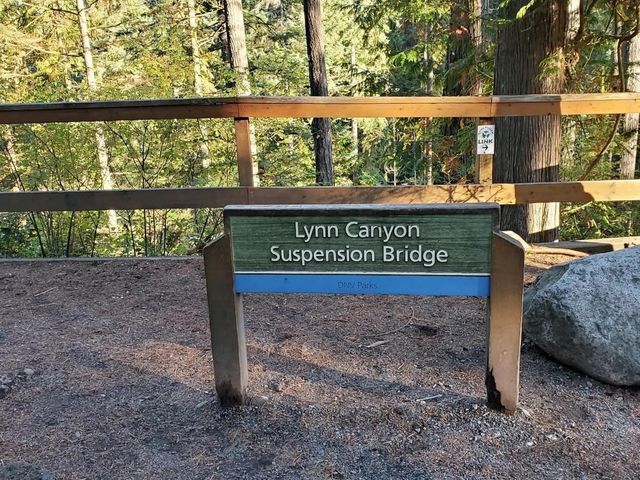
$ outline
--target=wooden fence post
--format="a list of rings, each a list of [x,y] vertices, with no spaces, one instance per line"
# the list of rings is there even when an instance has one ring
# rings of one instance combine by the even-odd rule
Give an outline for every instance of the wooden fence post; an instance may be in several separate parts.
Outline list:
[[[492,184],[493,160],[493,154],[480,154],[476,149],[475,176],[475,183],[480,184]],[[477,123],[478,127],[485,125],[489,125],[493,124],[493,118],[479,118]]]
[[[206,282],[216,391],[221,406],[229,406],[241,404],[246,401],[246,393],[248,372],[243,313],[242,296],[235,293],[231,246],[231,241],[229,235],[224,235],[205,247],[203,252],[204,256]]]
[[[249,119],[244,117],[239,118],[234,118],[235,138],[236,142],[239,183],[240,186],[255,186],[253,161],[252,157],[251,138],[251,131]]]
[[[492,257],[490,299],[490,316],[488,326],[487,364],[486,373],[487,400],[489,407],[511,413],[515,412],[518,404],[521,336],[522,329],[524,274],[525,242],[514,234],[503,232],[494,232],[492,243]]]

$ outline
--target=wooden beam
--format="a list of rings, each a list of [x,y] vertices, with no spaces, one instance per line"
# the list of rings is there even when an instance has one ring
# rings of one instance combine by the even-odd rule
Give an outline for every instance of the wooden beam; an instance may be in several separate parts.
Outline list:
[[[248,376],[246,344],[243,314],[242,296],[234,292],[234,276],[232,262],[231,241],[229,235],[224,235],[206,246],[203,251],[210,323],[210,327],[216,391],[221,406],[230,406],[245,403]]]
[[[412,186],[382,187],[279,187],[275,188],[231,187],[89,191],[0,192],[0,212],[120,210],[202,208],[219,208],[233,204],[305,204],[338,203],[350,204],[365,203],[391,204],[434,203],[463,203],[494,202],[504,205],[549,202],[640,201],[640,180],[615,180],[554,183]]]
[[[231,118],[235,117],[290,118],[308,118],[319,117],[342,118],[373,117],[405,118],[442,117],[468,117],[526,116],[556,114],[565,115],[635,113],[640,111],[640,93],[615,93],[610,94],[540,95],[471,97],[234,97],[88,102],[73,102],[30,104],[0,104],[0,124],[103,121],[187,118]]]
[[[488,331],[486,379],[488,405],[492,408],[511,413],[515,412],[518,404],[521,336],[522,330],[524,278],[524,263],[526,243],[516,235],[503,232],[494,232],[492,244],[492,257],[490,303],[490,313]]]
[[[245,116],[256,117],[303,118],[382,118],[464,117],[483,116],[489,116],[491,111],[491,97],[288,97],[282,98],[264,97],[260,98],[244,97],[238,99],[239,112]]]
[[[493,154],[481,154],[476,151],[475,168],[475,182],[478,184],[492,184],[493,162]],[[487,118],[479,118],[476,125],[479,127],[483,125],[489,125],[493,124],[493,119]]]
[[[590,201],[627,201],[640,200],[640,180],[603,180],[605,181],[558,182],[514,184],[514,198],[508,198],[509,203],[518,204],[553,202],[571,202],[582,203]]]
[[[124,120],[150,120],[200,118],[230,118],[239,116],[237,104],[234,98],[195,98],[193,99],[175,99],[124,101],[83,102],[73,102],[30,104],[10,104],[0,105],[0,124],[35,123],[79,122],[111,121]]]
[[[220,208],[229,204],[246,204],[248,200],[246,188],[234,187],[230,188],[199,188],[165,189],[117,190],[105,191],[60,191],[38,192],[0,192],[0,212],[57,211],[80,211],[103,210],[167,209],[198,208],[215,207]]]
[[[544,247],[550,249],[549,253],[553,253],[552,249],[573,250],[580,252],[592,254],[615,251],[640,245],[640,236],[633,236],[629,237],[616,237],[600,239],[590,239],[570,241],[550,242],[546,243],[534,244],[538,247]]]
[[[249,118],[234,118],[235,137],[237,156],[239,186],[255,186],[253,162],[251,150],[251,136]]]

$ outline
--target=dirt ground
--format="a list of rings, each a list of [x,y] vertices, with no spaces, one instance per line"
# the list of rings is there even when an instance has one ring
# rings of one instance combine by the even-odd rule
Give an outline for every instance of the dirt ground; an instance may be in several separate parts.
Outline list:
[[[484,407],[485,300],[477,299],[353,296],[251,295],[245,301],[252,406],[222,410],[215,401],[202,258],[157,260],[63,261],[0,261],[0,384],[0,478],[107,479],[485,479],[637,479],[640,475],[640,391],[607,386],[552,362],[525,339],[522,350],[521,411],[510,417]],[[528,281],[542,268],[568,257],[538,256],[529,260]]]

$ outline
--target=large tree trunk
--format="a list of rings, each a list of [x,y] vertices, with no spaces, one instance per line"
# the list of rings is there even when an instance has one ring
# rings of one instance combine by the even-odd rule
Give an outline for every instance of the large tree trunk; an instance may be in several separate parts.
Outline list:
[[[225,0],[225,12],[230,64],[236,73],[236,88],[238,95],[243,96],[251,95],[251,91],[249,79],[249,71],[244,20],[241,0]]]
[[[529,4],[528,0],[512,0],[501,10],[501,18],[507,21],[499,30],[497,39],[494,90],[495,95],[508,95],[550,93],[561,93],[564,82],[562,55],[567,33],[567,2],[563,0],[542,0],[533,4],[522,19],[516,19],[516,14],[523,6]],[[496,119],[496,144],[493,173],[493,180],[498,183],[539,182],[559,182],[559,167],[561,148],[561,119],[559,115],[531,117],[504,117]],[[502,208],[502,228],[515,231],[529,241],[538,242],[556,240],[559,223],[559,203],[542,204],[507,206]],[[550,59],[557,64],[543,72],[542,62]]]
[[[224,0],[226,27],[228,44],[228,51],[231,68],[236,72],[236,88],[238,96],[247,96],[251,95],[251,90],[249,78],[249,70],[244,19],[241,0]],[[251,122],[250,127],[250,150],[253,161],[253,168],[254,186],[259,186],[259,181],[257,157],[257,145],[254,126]]]
[[[97,81],[94,67],[92,46],[89,33],[87,15],[87,6],[84,0],[77,0],[77,6],[79,25],[81,34],[82,42],[83,57],[85,65],[85,69],[89,90],[94,94],[97,90]],[[109,158],[103,126],[97,123],[96,128],[95,136],[97,147],[97,154],[102,180],[102,186],[103,190],[112,190],[113,186],[109,162]],[[116,213],[113,209],[107,212],[108,218],[108,226],[110,230],[114,231],[118,229],[118,225]]]
[[[620,162],[620,179],[633,179],[635,175],[638,152],[638,137],[639,117],[639,113],[629,113],[624,116],[623,129],[624,138],[623,143],[623,151]],[[640,35],[636,35],[626,46],[625,59],[628,66],[626,77],[627,84],[626,89],[631,92],[640,92]]]
[[[304,10],[307,48],[309,68],[310,91],[312,96],[328,96],[328,83],[325,63],[324,34],[322,20],[321,0],[304,0]],[[316,175],[316,182],[320,185],[333,185],[334,181],[333,173],[332,154],[331,129],[330,118],[313,118],[311,128],[314,144]]]

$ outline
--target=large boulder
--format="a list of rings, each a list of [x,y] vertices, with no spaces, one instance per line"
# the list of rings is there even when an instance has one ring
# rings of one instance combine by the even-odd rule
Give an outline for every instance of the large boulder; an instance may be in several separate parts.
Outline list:
[[[614,252],[590,256],[552,267],[541,275],[536,283],[527,289],[524,302],[525,334],[540,348],[557,361],[589,375],[604,382],[619,386],[640,386],[640,246]]]

